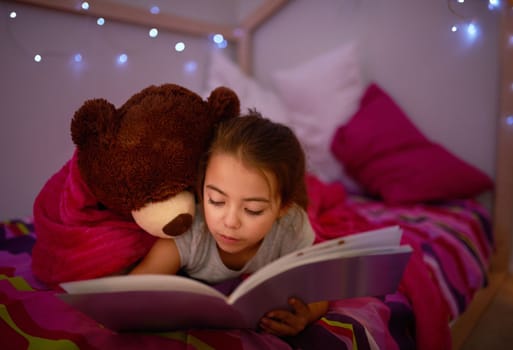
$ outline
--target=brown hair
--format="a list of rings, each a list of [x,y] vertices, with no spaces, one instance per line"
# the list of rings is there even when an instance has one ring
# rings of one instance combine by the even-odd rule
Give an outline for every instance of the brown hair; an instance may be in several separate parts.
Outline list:
[[[206,168],[212,154],[225,153],[236,155],[248,166],[265,171],[274,175],[277,185],[277,191],[280,197],[282,207],[290,206],[294,203],[306,210],[308,200],[305,179],[305,155],[301,145],[296,136],[290,128],[282,124],[274,122],[264,117],[253,108],[245,115],[227,120],[220,123],[208,151],[200,164],[198,188],[198,193],[201,198]]]

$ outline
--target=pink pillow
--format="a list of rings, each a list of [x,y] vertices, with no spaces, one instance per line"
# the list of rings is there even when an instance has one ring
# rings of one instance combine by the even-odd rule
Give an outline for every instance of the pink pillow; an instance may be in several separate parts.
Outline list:
[[[337,129],[331,144],[331,149],[336,158],[342,163],[347,172],[363,186],[370,194],[380,196],[388,204],[405,204],[473,197],[493,188],[493,183],[490,177],[475,167],[458,158],[443,147],[427,139],[415,126],[395,102],[377,84],[371,84],[367,89],[360,103],[360,109],[348,122]]]

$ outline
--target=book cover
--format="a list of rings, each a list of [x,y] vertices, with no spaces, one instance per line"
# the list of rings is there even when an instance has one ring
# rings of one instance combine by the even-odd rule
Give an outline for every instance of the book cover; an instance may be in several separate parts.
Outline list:
[[[211,286],[186,277],[170,275],[132,275],[107,277],[60,284],[67,293],[59,294],[60,298],[110,329],[120,331],[161,331],[194,327],[207,328],[256,328],[261,317],[271,309],[288,308],[287,301],[289,297],[295,296],[308,303],[324,300],[333,300],[365,296],[377,296],[395,292],[411,253],[411,247],[399,244],[402,232],[399,227],[393,226],[323,242],[287,255],[273,262],[245,279],[230,295],[226,296]]]

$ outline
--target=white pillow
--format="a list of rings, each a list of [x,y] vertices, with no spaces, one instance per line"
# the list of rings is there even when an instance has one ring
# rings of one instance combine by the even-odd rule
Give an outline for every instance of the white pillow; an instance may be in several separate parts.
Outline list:
[[[279,99],[274,92],[261,86],[253,79],[242,72],[238,66],[221,52],[216,50],[212,52],[209,71],[207,79],[207,91],[211,91],[218,86],[225,86],[234,90],[237,94],[241,103],[241,113],[245,114],[249,108],[254,108],[258,111],[265,117],[277,122],[284,124],[288,124],[287,117],[287,110],[285,106]]]
[[[345,174],[341,165],[333,156],[330,149],[331,142],[336,129],[341,125],[346,123],[358,109],[360,100],[365,88],[364,80],[360,68],[357,47],[356,43],[351,42],[294,67],[276,71],[272,74],[272,79],[279,98],[283,101],[290,112],[288,116],[289,123],[300,138],[306,150],[309,170],[325,181],[342,180],[352,190],[357,190],[356,183]]]

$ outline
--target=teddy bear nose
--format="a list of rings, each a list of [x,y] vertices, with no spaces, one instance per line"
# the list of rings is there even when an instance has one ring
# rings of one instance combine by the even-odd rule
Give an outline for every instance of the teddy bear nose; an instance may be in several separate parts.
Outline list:
[[[163,227],[163,232],[170,236],[177,236],[183,233],[191,227],[192,221],[192,215],[188,214],[180,214]]]

